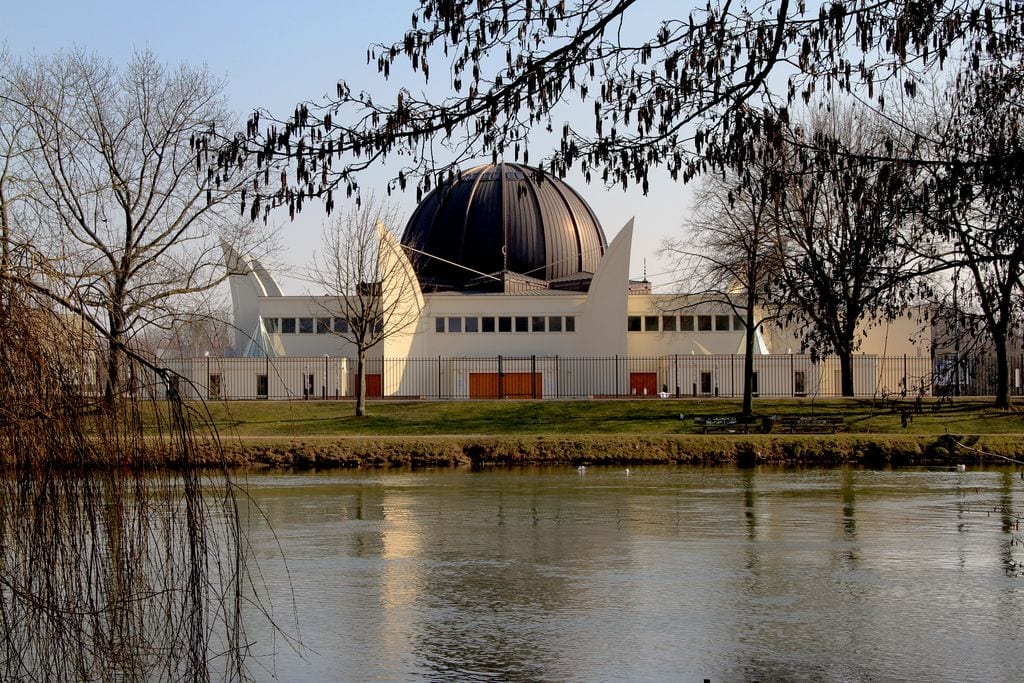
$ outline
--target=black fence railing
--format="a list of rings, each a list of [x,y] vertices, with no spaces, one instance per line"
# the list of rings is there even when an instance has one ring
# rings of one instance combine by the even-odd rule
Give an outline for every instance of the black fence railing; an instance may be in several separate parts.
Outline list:
[[[998,365],[994,356],[979,356],[957,357],[951,355],[937,357],[934,362],[933,384],[933,394],[939,396],[981,396],[994,395],[997,388]],[[1024,395],[1024,355],[1015,354],[1010,357],[1009,368],[1009,380],[1012,395]]]
[[[498,356],[487,358],[372,358],[366,362],[366,393],[369,398],[440,400],[665,397],[739,397],[743,395],[744,360],[741,355],[678,355],[651,357],[626,357]],[[160,363],[170,370],[178,391],[187,398],[242,400],[334,400],[354,397],[359,385],[354,359],[326,357],[248,358],[208,357],[164,360]],[[854,395],[864,397],[973,396],[994,394],[996,377],[994,360],[986,357],[966,358],[858,355],[853,359]],[[757,397],[841,397],[840,362],[832,356],[814,362],[809,355],[760,355],[754,358],[753,390]],[[162,397],[168,390],[166,383],[139,369],[133,370],[131,390]],[[1024,356],[1015,356],[1009,365],[1013,393],[1021,394]]]

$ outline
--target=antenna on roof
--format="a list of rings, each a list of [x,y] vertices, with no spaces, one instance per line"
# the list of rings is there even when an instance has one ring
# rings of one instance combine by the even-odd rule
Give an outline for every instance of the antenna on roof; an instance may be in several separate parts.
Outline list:
[[[643,281],[646,282],[647,280],[647,271],[646,258],[644,258],[643,261]]]

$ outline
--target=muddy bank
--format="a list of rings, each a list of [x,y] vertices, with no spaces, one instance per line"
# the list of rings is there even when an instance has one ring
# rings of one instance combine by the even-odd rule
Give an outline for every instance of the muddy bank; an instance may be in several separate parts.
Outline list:
[[[771,434],[743,436],[693,435],[658,435],[535,436],[323,437],[300,439],[225,440],[222,445],[223,456],[230,466],[321,468],[330,467],[405,467],[543,465],[718,464],[735,463],[751,465],[764,463],[831,466],[849,464],[869,467],[1007,463],[1007,458],[1024,461],[1024,439],[1019,435],[927,435],[854,435],[788,436]],[[208,444],[200,453],[212,466],[221,458],[216,448]]]

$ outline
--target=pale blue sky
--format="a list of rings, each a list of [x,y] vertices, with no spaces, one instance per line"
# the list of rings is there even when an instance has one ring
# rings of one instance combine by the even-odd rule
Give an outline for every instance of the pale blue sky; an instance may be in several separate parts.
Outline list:
[[[285,113],[301,100],[316,100],[333,91],[337,80],[344,77],[352,86],[389,94],[403,84],[413,90],[422,90],[421,80],[381,82],[372,66],[366,64],[366,47],[373,42],[390,42],[402,36],[416,3],[412,0],[379,0],[375,2],[309,0],[303,3],[218,1],[203,3],[192,0],[165,3],[127,2],[43,2],[35,1],[4,7],[0,40],[13,55],[49,54],[76,46],[119,63],[129,60],[134,50],[147,48],[167,63],[205,64],[213,75],[226,78],[229,101],[242,120],[254,106]],[[653,179],[649,196],[586,184],[576,176],[568,179],[594,208],[610,241],[630,216],[636,216],[632,265],[633,277],[642,275],[644,257],[652,280],[659,286],[666,278],[653,276],[666,268],[659,265],[658,249],[662,237],[676,235],[689,203],[689,192],[660,173]],[[275,268],[283,277],[286,293],[302,294],[306,286],[295,277],[319,245],[323,213],[306,209],[293,224],[284,215],[271,218],[281,226],[283,248]],[[641,7],[649,19],[658,19],[660,10],[679,15],[679,2],[654,0]],[[381,183],[395,171],[385,167],[364,178],[361,184],[369,188]],[[396,196],[406,217],[416,205],[414,191]],[[531,160],[540,158],[546,149],[531,149]]]

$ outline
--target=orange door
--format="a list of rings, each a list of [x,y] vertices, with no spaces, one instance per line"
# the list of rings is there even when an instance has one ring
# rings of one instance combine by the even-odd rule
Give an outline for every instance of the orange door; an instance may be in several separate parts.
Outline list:
[[[498,373],[469,373],[469,393],[471,399],[494,399],[498,398]]]
[[[498,373],[469,373],[469,388],[470,398],[477,399],[489,399],[504,398],[542,398],[542,373],[507,373],[501,376],[500,381]]]
[[[542,386],[540,373],[508,373],[504,375],[503,392],[505,398],[542,398]]]
[[[366,392],[366,398],[382,398],[382,376],[379,374],[366,374],[366,381],[367,383]],[[359,378],[357,374],[354,379],[355,395],[358,395],[359,387]]]
[[[630,374],[630,394],[637,397],[650,396],[655,396],[657,393],[657,374],[652,372],[635,372]]]

